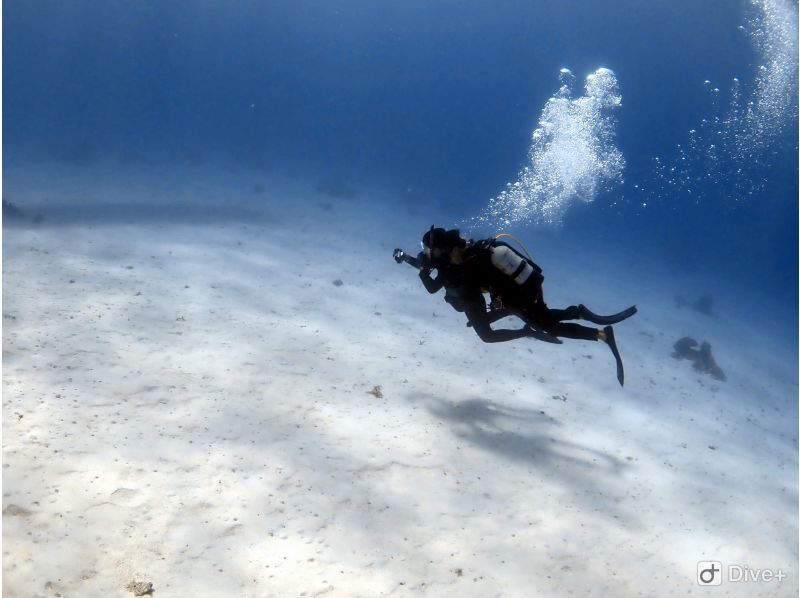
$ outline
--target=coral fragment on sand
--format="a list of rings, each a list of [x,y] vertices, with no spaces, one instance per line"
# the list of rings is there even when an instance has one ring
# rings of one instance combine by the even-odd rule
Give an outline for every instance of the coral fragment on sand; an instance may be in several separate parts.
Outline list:
[[[153,586],[152,582],[142,582],[132,581],[124,588],[131,592],[136,596],[153,595]]]
[[[709,374],[714,378],[721,381],[725,381],[726,377],[723,371],[716,363],[711,352],[711,345],[706,342],[702,342],[699,349],[694,348],[699,344],[696,340],[690,337],[683,337],[674,344],[672,356],[675,359],[687,359],[693,362],[693,368],[701,372]]]

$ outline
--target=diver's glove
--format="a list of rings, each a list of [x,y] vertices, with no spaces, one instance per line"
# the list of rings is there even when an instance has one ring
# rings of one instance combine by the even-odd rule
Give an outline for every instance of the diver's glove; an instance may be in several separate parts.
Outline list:
[[[396,248],[393,253],[394,260],[399,264],[405,261],[405,260],[407,256],[404,251],[398,248]]]

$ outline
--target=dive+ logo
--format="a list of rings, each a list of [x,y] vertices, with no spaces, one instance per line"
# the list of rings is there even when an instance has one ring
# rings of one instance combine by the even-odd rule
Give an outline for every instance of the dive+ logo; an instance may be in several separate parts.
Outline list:
[[[755,569],[745,565],[733,564],[735,565],[728,565],[726,578],[729,583],[745,582],[768,583],[774,581],[782,582],[788,576],[780,569]],[[697,564],[697,580],[699,585],[704,586],[718,586],[722,584],[724,571],[722,563],[718,561],[699,561]]]
[[[722,584],[722,563],[718,561],[700,561],[697,565],[697,574],[698,584],[702,586],[717,586]]]

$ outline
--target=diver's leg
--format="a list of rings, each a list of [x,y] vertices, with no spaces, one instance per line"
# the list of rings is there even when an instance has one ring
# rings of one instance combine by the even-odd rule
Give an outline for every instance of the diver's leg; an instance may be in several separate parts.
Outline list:
[[[598,329],[584,326],[579,324],[569,323],[565,323],[554,321],[545,321],[543,322],[536,322],[536,325],[545,332],[558,337],[582,340],[598,340]]]
[[[527,336],[546,342],[557,344],[563,344],[557,334],[552,331],[541,322],[524,311],[513,309],[506,309],[504,316],[512,315],[521,319],[527,326],[522,329],[527,331]],[[492,318],[490,311],[486,318]],[[468,325],[473,325],[472,322]],[[491,322],[495,321],[493,318]]]
[[[504,342],[530,336],[530,330],[526,327],[517,330],[505,329],[492,329],[490,323],[493,321],[489,313],[484,310],[482,311],[470,309],[466,311],[470,324],[483,342],[489,343]]]
[[[540,329],[540,328],[528,325],[529,332],[529,336],[536,339],[544,342],[548,342],[554,344],[563,344],[563,341],[556,336]]]
[[[497,321],[513,314],[512,314],[505,310],[489,310],[484,317],[478,312],[473,313],[472,317],[475,319],[481,319],[490,325]],[[472,321],[468,319],[467,326],[472,328],[473,324]]]
[[[526,322],[527,326],[523,329],[528,331],[527,336],[534,338],[541,341],[556,344],[562,344],[562,341],[555,336],[544,331],[530,322]],[[500,309],[492,309],[487,312],[485,320],[488,325],[492,324],[497,321],[504,318],[515,314],[504,308]],[[470,321],[467,326],[473,326]],[[490,330],[489,334],[495,332]]]
[[[516,315],[504,309],[498,310],[486,311],[485,300],[481,297],[480,301],[475,300],[464,310],[469,320],[468,325],[474,329],[482,341],[489,343],[503,342],[525,337],[530,337],[548,342],[560,344],[560,340],[528,325],[518,330],[504,329],[492,329],[490,325],[496,321],[510,315]]]
[[[512,315],[508,310],[504,309],[490,309],[487,313],[487,323],[491,324],[499,320]]]
[[[504,342],[521,338],[533,336],[530,330],[526,328],[518,329],[520,330],[501,329],[493,330],[490,326],[477,325],[473,322],[473,328],[483,342],[489,343]]]
[[[617,368],[617,377],[620,385],[624,385],[624,371],[622,361],[615,340],[613,329],[610,325],[601,330],[572,323],[564,323],[557,319],[565,313],[572,310],[572,307],[565,310],[550,310],[543,301],[540,293],[537,301],[533,302],[519,317],[551,335],[567,338],[586,340],[604,341],[610,348],[615,359]],[[629,315],[636,313],[636,308],[632,307],[625,311],[634,310]],[[579,309],[584,306],[578,306]]]
[[[538,322],[561,322],[567,320],[571,320],[582,319],[580,310],[580,306],[571,306],[564,309],[552,309],[548,307],[543,297],[543,290],[540,285],[531,299],[519,301],[517,303],[525,306],[524,311],[529,318]]]
[[[602,325],[616,324],[634,315],[637,311],[636,306],[632,306],[622,311],[615,314],[605,316],[596,314],[592,312],[582,304],[575,306],[570,306],[564,309],[554,309],[546,308],[549,313],[549,317],[558,321],[573,320],[579,319]]]
[[[574,319],[570,317],[563,317],[571,308],[564,310],[550,310],[542,299],[541,293],[535,301],[528,304],[526,308],[514,313],[533,328],[537,328],[553,336],[586,340],[597,340],[599,330],[572,323],[562,323],[561,319]]]
[[[564,309],[554,309],[546,308],[549,314],[549,317],[556,321],[559,321],[583,319],[580,314],[579,306],[570,306]]]

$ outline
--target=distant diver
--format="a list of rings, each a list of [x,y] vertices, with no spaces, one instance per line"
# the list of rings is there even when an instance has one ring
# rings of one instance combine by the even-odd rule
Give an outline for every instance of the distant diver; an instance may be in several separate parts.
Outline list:
[[[605,342],[610,348],[616,361],[618,382],[624,385],[624,372],[622,360],[617,347],[612,326],[637,313],[635,305],[611,316],[597,316],[582,304],[564,309],[550,309],[544,302],[542,284],[544,279],[541,268],[528,256],[524,256],[508,244],[499,240],[503,235],[477,241],[463,238],[458,229],[447,230],[432,226],[422,237],[422,252],[413,258],[400,249],[395,249],[393,256],[397,263],[405,262],[418,269],[421,281],[430,294],[445,288],[445,300],[455,309],[466,314],[468,323],[485,343],[501,342],[527,337],[558,344],[562,343],[559,337]],[[512,314],[521,319],[526,325],[518,330],[492,329],[491,324]],[[563,321],[579,319],[606,326],[601,330]],[[488,309],[484,293],[489,293],[490,301]],[[437,272],[436,279],[430,275],[434,268]]]

